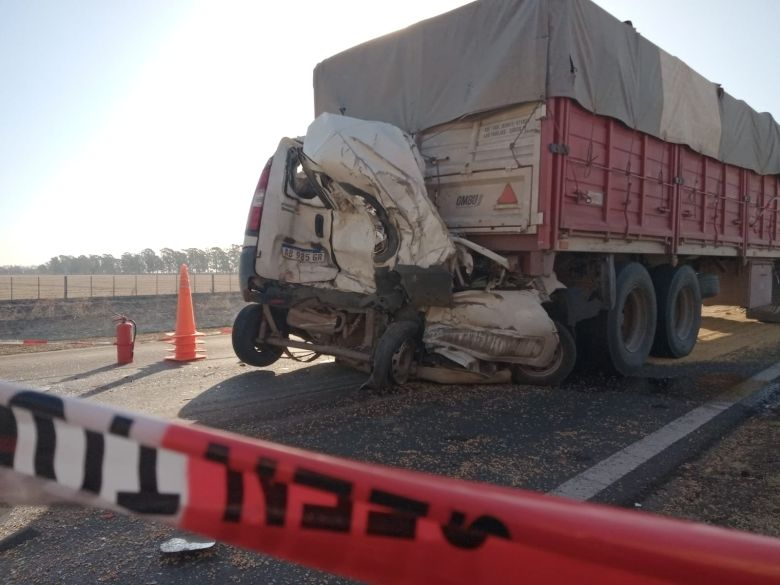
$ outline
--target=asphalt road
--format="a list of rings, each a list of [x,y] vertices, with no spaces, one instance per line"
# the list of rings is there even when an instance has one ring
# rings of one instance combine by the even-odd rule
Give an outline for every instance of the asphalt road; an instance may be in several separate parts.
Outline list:
[[[61,395],[76,396],[168,418],[177,418],[298,447],[351,458],[497,484],[547,492],[697,408],[728,395],[746,379],[780,361],[780,326],[745,321],[739,309],[708,310],[696,352],[683,360],[653,360],[637,377],[617,379],[582,372],[561,388],[497,386],[442,386],[415,383],[403,388],[381,392],[360,390],[364,376],[325,359],[306,365],[284,360],[263,371],[242,365],[233,354],[227,334],[206,337],[206,360],[181,365],[163,360],[169,346],[156,341],[138,344],[134,364],[115,366],[115,349],[111,346],[0,356],[0,378],[19,382]],[[172,533],[169,529],[104,512],[75,509],[20,508],[0,522],[0,570],[7,583],[169,583],[274,582],[287,583],[339,581],[330,576],[223,545],[197,555],[171,558],[160,555],[158,545]],[[668,453],[602,494],[600,501],[628,506],[666,481],[675,464],[697,453],[740,416],[724,417],[706,432],[675,445],[675,455]]]

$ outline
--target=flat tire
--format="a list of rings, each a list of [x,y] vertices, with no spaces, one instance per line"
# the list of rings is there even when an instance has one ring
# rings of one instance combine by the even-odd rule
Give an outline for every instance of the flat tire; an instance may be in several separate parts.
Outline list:
[[[379,339],[375,348],[372,363],[371,386],[381,389],[395,385],[403,385],[408,381],[412,373],[417,347],[417,338],[419,330],[419,324],[414,321],[399,321],[389,325]]]

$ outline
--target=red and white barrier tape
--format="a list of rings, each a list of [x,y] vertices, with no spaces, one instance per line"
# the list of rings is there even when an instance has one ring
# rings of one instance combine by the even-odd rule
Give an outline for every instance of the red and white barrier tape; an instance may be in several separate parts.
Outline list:
[[[196,533],[359,580],[388,583],[610,583],[633,584],[684,583],[780,583],[780,540],[527,492],[350,461],[196,426],[187,426],[79,400],[37,392],[0,382],[0,477],[31,477],[49,495],[145,515]]]

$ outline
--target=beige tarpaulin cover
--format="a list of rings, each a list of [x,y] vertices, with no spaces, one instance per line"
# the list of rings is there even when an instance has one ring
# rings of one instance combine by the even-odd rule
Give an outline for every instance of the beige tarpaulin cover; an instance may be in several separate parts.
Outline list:
[[[780,129],[770,114],[759,114],[677,60],[588,0],[481,0],[348,50],[320,63],[314,71],[315,113],[340,113],[359,118],[388,122],[412,133],[467,115],[556,96],[573,98],[589,111],[619,119],[628,126],[673,142],[689,145],[697,151],[764,174],[780,174]]]

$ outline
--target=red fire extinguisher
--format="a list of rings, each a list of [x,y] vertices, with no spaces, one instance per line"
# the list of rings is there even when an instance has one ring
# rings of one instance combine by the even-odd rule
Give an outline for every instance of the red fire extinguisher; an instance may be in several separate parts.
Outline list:
[[[127,364],[133,362],[134,345],[136,334],[136,326],[135,322],[124,315],[118,315],[114,318],[117,322],[116,329],[117,364]]]

